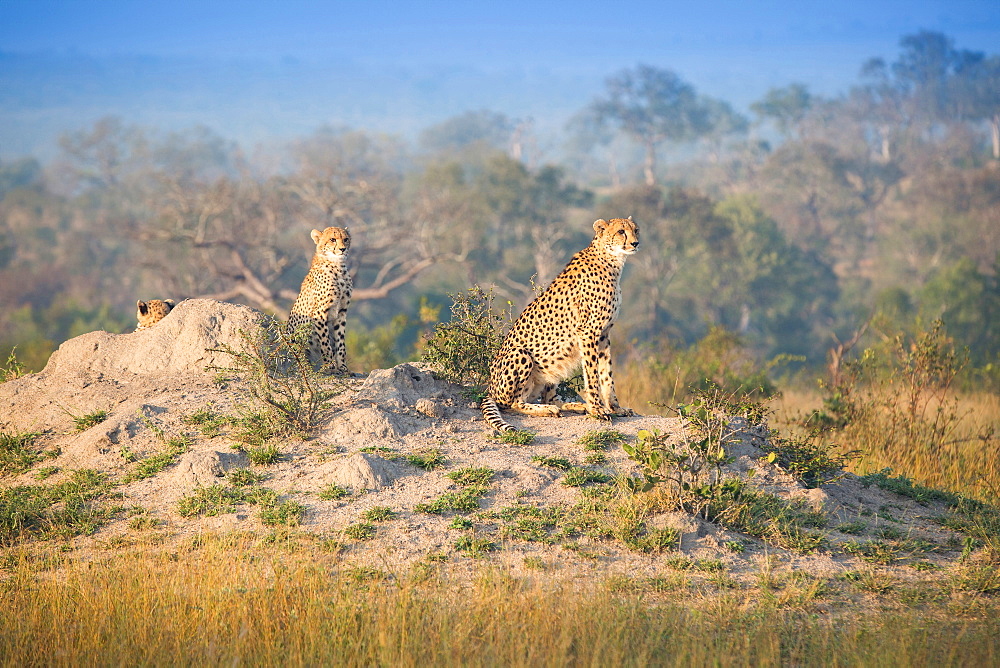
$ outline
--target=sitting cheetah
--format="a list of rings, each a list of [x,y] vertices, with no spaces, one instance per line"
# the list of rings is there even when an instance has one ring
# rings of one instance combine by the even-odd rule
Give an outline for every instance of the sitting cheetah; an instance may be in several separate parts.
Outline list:
[[[168,314],[175,305],[175,301],[171,299],[163,300],[154,299],[146,301],[137,300],[137,317],[138,325],[136,331],[148,329],[161,320]]]
[[[609,331],[618,315],[621,303],[619,280],[626,258],[636,252],[639,242],[637,225],[629,219],[598,220],[594,223],[595,237],[588,247],[577,253],[543,293],[532,301],[514,323],[490,366],[488,394],[482,405],[483,418],[497,431],[509,431],[515,429],[502,420],[498,406],[507,407],[514,411],[535,416],[559,416],[560,409],[582,412],[604,419],[616,415],[635,415],[619,405],[614,389],[609,342]],[[585,403],[555,403],[555,386],[583,365]],[[528,403],[540,398],[541,404]]]
[[[329,227],[322,231],[313,229],[310,236],[316,244],[316,251],[309,270],[301,285],[300,292],[291,309],[288,322],[289,331],[296,333],[308,325],[310,353],[314,361],[321,355],[323,366],[339,373],[347,373],[345,337],[346,333],[346,315],[352,293],[352,280],[346,268],[346,257],[351,241],[348,229]]]

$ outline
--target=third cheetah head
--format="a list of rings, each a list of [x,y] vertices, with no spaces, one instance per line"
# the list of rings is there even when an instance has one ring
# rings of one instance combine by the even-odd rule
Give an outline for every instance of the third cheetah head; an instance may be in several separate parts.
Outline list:
[[[594,244],[602,247],[613,255],[624,257],[634,254],[637,250],[639,243],[639,228],[630,215],[627,219],[615,218],[607,221],[600,219],[594,222],[595,237]]]
[[[311,232],[311,238],[316,244],[316,254],[328,261],[335,262],[343,262],[350,247],[351,237],[349,232],[346,228],[328,227],[322,232],[313,228]]]
[[[161,320],[172,310],[175,305],[175,301],[171,299],[161,300],[157,299],[153,299],[148,301],[137,300],[137,320],[138,322],[137,331],[144,330],[152,326]]]

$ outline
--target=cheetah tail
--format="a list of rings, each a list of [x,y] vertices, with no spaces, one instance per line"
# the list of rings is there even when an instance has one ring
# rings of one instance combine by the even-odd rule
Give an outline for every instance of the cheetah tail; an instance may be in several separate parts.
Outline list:
[[[512,425],[508,424],[502,419],[498,406],[492,397],[486,396],[481,403],[482,413],[487,423],[497,432],[502,432],[513,431],[516,429]]]

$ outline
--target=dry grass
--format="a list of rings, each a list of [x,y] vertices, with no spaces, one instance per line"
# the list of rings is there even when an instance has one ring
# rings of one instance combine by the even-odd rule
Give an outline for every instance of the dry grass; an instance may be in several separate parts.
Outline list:
[[[1000,499],[1000,441],[995,436],[1000,433],[1000,396],[984,393],[950,395],[944,403],[929,406],[929,412],[936,413],[939,408],[954,415],[954,427],[951,437],[942,443],[932,446],[925,440],[910,441],[886,438],[892,432],[887,420],[851,425],[841,431],[830,434],[829,439],[838,445],[842,452],[857,450],[863,454],[851,467],[852,472],[863,474],[889,467],[925,485],[964,494],[995,503]],[[798,390],[786,392],[771,401],[777,423],[783,428],[797,424],[811,411],[823,405],[820,393]],[[983,440],[976,435],[991,433],[991,427],[995,437]]]
[[[863,456],[851,465],[852,472],[863,474],[889,467],[926,485],[968,495],[995,503],[1000,497],[1000,397],[989,392],[963,393],[928,386],[925,391],[904,382],[895,382],[881,378],[869,386],[859,385],[856,391],[867,411],[863,419],[826,436],[841,452],[860,451]],[[689,389],[693,368],[705,369],[711,366],[697,356],[693,367],[691,359],[675,356],[671,364],[625,356],[616,380],[616,389],[622,404],[645,414],[674,414],[670,408],[692,399]],[[775,411],[774,420],[781,430],[794,430],[809,413],[823,407],[823,397],[818,390],[783,389],[782,393],[768,403]],[[718,368],[741,370],[740,377],[752,379],[757,377],[738,364],[724,359]]]
[[[8,553],[0,619],[0,656],[4,665],[172,665],[232,663],[310,665],[718,665],[721,656],[730,664],[797,665],[828,664],[833,656],[843,666],[886,662],[897,665],[994,665],[998,659],[996,614],[983,602],[940,610],[935,618],[913,607],[886,614],[866,612],[832,616],[815,614],[825,583],[785,588],[772,577],[761,591],[730,591],[711,596],[690,588],[654,587],[620,575],[582,592],[554,576],[532,583],[486,564],[473,580],[450,580],[443,565],[432,559],[405,573],[392,574],[348,564],[336,553],[317,551],[319,543],[301,537],[282,543],[259,541],[251,536],[206,537],[171,552],[124,552],[100,562],[28,559],[30,552]]]
[[[665,407],[674,407],[688,396],[684,373],[680,369],[664,366],[655,366],[638,360],[628,360],[620,371],[616,368],[615,379],[615,388],[621,404],[631,408],[641,414],[673,415],[672,411]]]

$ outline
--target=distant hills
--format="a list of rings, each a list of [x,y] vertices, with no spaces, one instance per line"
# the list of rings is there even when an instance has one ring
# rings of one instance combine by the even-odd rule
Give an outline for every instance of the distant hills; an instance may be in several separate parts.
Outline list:
[[[104,115],[120,115],[126,122],[170,131],[201,124],[246,146],[305,135],[324,125],[347,126],[391,133],[410,138],[429,125],[471,109],[491,109],[515,118],[535,117],[537,131],[556,130],[600,91],[605,73],[593,76],[514,68],[486,71],[462,65],[415,69],[406,66],[366,66],[347,60],[308,63],[289,58],[266,61],[137,56],[95,57],[78,54],[17,54],[0,52],[0,161],[32,154],[45,160],[57,154],[57,139],[63,132],[85,128]]]

